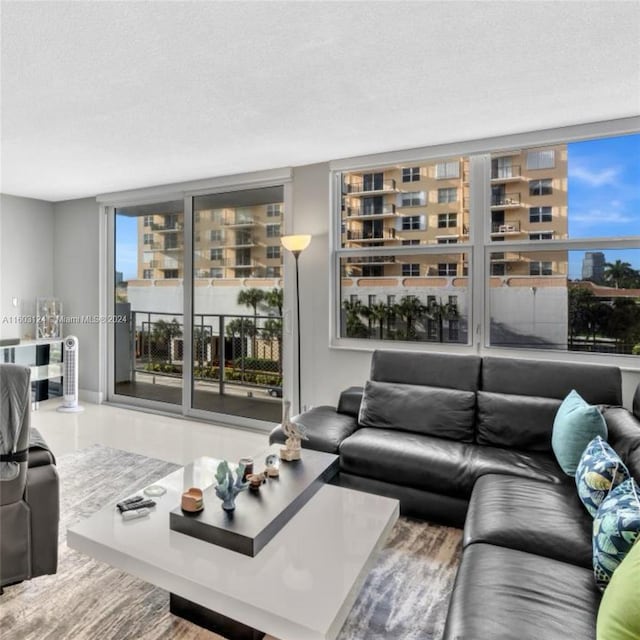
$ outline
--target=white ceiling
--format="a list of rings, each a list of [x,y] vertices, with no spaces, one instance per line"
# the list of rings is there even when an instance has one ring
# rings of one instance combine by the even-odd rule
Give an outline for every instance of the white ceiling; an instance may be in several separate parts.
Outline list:
[[[294,166],[344,157],[635,115],[640,114],[640,2],[596,2],[429,2],[15,2],[2,0],[1,192],[55,201],[167,183],[283,166]]]

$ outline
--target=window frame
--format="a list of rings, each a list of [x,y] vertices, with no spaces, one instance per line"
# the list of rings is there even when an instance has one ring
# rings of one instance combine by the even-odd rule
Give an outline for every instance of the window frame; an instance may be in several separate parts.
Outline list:
[[[331,191],[330,246],[332,268],[330,272],[331,317],[329,341],[329,348],[368,351],[383,348],[402,348],[423,351],[442,351],[442,346],[425,343],[390,342],[385,340],[348,338],[340,336],[340,259],[349,256],[362,256],[371,253],[361,249],[343,249],[340,242],[341,177],[343,173],[368,170],[375,171],[394,164],[407,165],[430,162],[441,162],[450,157],[459,156],[469,162],[469,195],[464,194],[469,203],[469,234],[456,245],[454,253],[466,253],[467,264],[462,274],[468,273],[468,344],[447,343],[447,350],[462,353],[497,354],[534,359],[621,364],[628,361],[629,356],[571,351],[563,349],[535,349],[523,347],[508,347],[490,344],[490,307],[489,302],[490,256],[497,248],[491,237],[491,154],[567,144],[594,139],[640,134],[640,116],[626,118],[454,143],[335,160],[329,163]],[[517,240],[509,237],[500,243],[500,251],[574,251],[638,249],[640,235],[619,237],[568,238],[549,240]],[[397,246],[391,249],[377,247],[375,252],[398,256],[416,253],[452,253],[451,245],[421,245]],[[451,179],[444,176],[435,176],[442,179]]]

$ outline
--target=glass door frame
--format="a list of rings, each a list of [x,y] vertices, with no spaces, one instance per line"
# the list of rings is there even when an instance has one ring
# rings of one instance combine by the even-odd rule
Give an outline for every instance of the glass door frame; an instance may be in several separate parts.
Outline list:
[[[127,407],[168,414],[173,414],[217,424],[267,432],[274,426],[271,422],[193,408],[193,292],[194,282],[193,245],[193,199],[198,196],[270,187],[283,187],[284,219],[282,225],[282,235],[291,234],[293,229],[292,210],[292,172],[289,168],[233,177],[212,179],[178,185],[173,188],[146,189],[122,194],[114,194],[98,197],[98,201],[106,217],[106,282],[104,307],[109,315],[113,315],[115,310],[115,218],[117,208],[182,199],[184,203],[183,310],[183,362],[190,364],[183,367],[182,386],[182,404],[173,404],[117,394],[115,390],[115,324],[107,325],[106,348],[103,353],[103,369],[106,373],[105,396],[107,402]],[[284,296],[282,349],[283,353],[283,398],[291,397],[293,386],[292,382],[297,374],[293,355],[294,315],[291,311],[295,298],[294,282],[290,276],[294,268],[293,262],[285,256],[282,267]]]

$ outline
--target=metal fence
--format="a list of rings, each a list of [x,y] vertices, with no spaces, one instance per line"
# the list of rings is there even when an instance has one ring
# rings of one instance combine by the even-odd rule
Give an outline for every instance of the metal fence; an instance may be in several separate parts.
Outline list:
[[[182,314],[158,312],[131,311],[131,368],[132,380],[136,373],[147,373],[159,376],[182,378],[184,366],[192,366],[193,381],[216,384],[222,395],[226,384],[265,389],[272,395],[280,397],[282,384],[282,316],[251,314],[193,314],[193,333],[192,364],[184,363],[184,322]]]

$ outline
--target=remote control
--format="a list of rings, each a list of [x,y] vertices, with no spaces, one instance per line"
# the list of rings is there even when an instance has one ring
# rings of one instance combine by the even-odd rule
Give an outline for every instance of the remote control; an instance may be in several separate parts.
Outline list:
[[[138,518],[144,517],[150,513],[150,509],[146,508],[142,508],[140,509],[135,509],[122,512],[122,519],[126,521],[131,520]]]
[[[143,501],[138,501],[134,503],[128,504],[122,505],[124,506],[119,507],[121,514],[129,511],[151,507],[155,506],[156,502],[152,500],[141,500]]]
[[[118,503],[117,504],[118,509],[122,510],[123,507],[129,505],[138,503],[143,500],[144,500],[143,496],[135,496],[131,498],[129,498]]]

